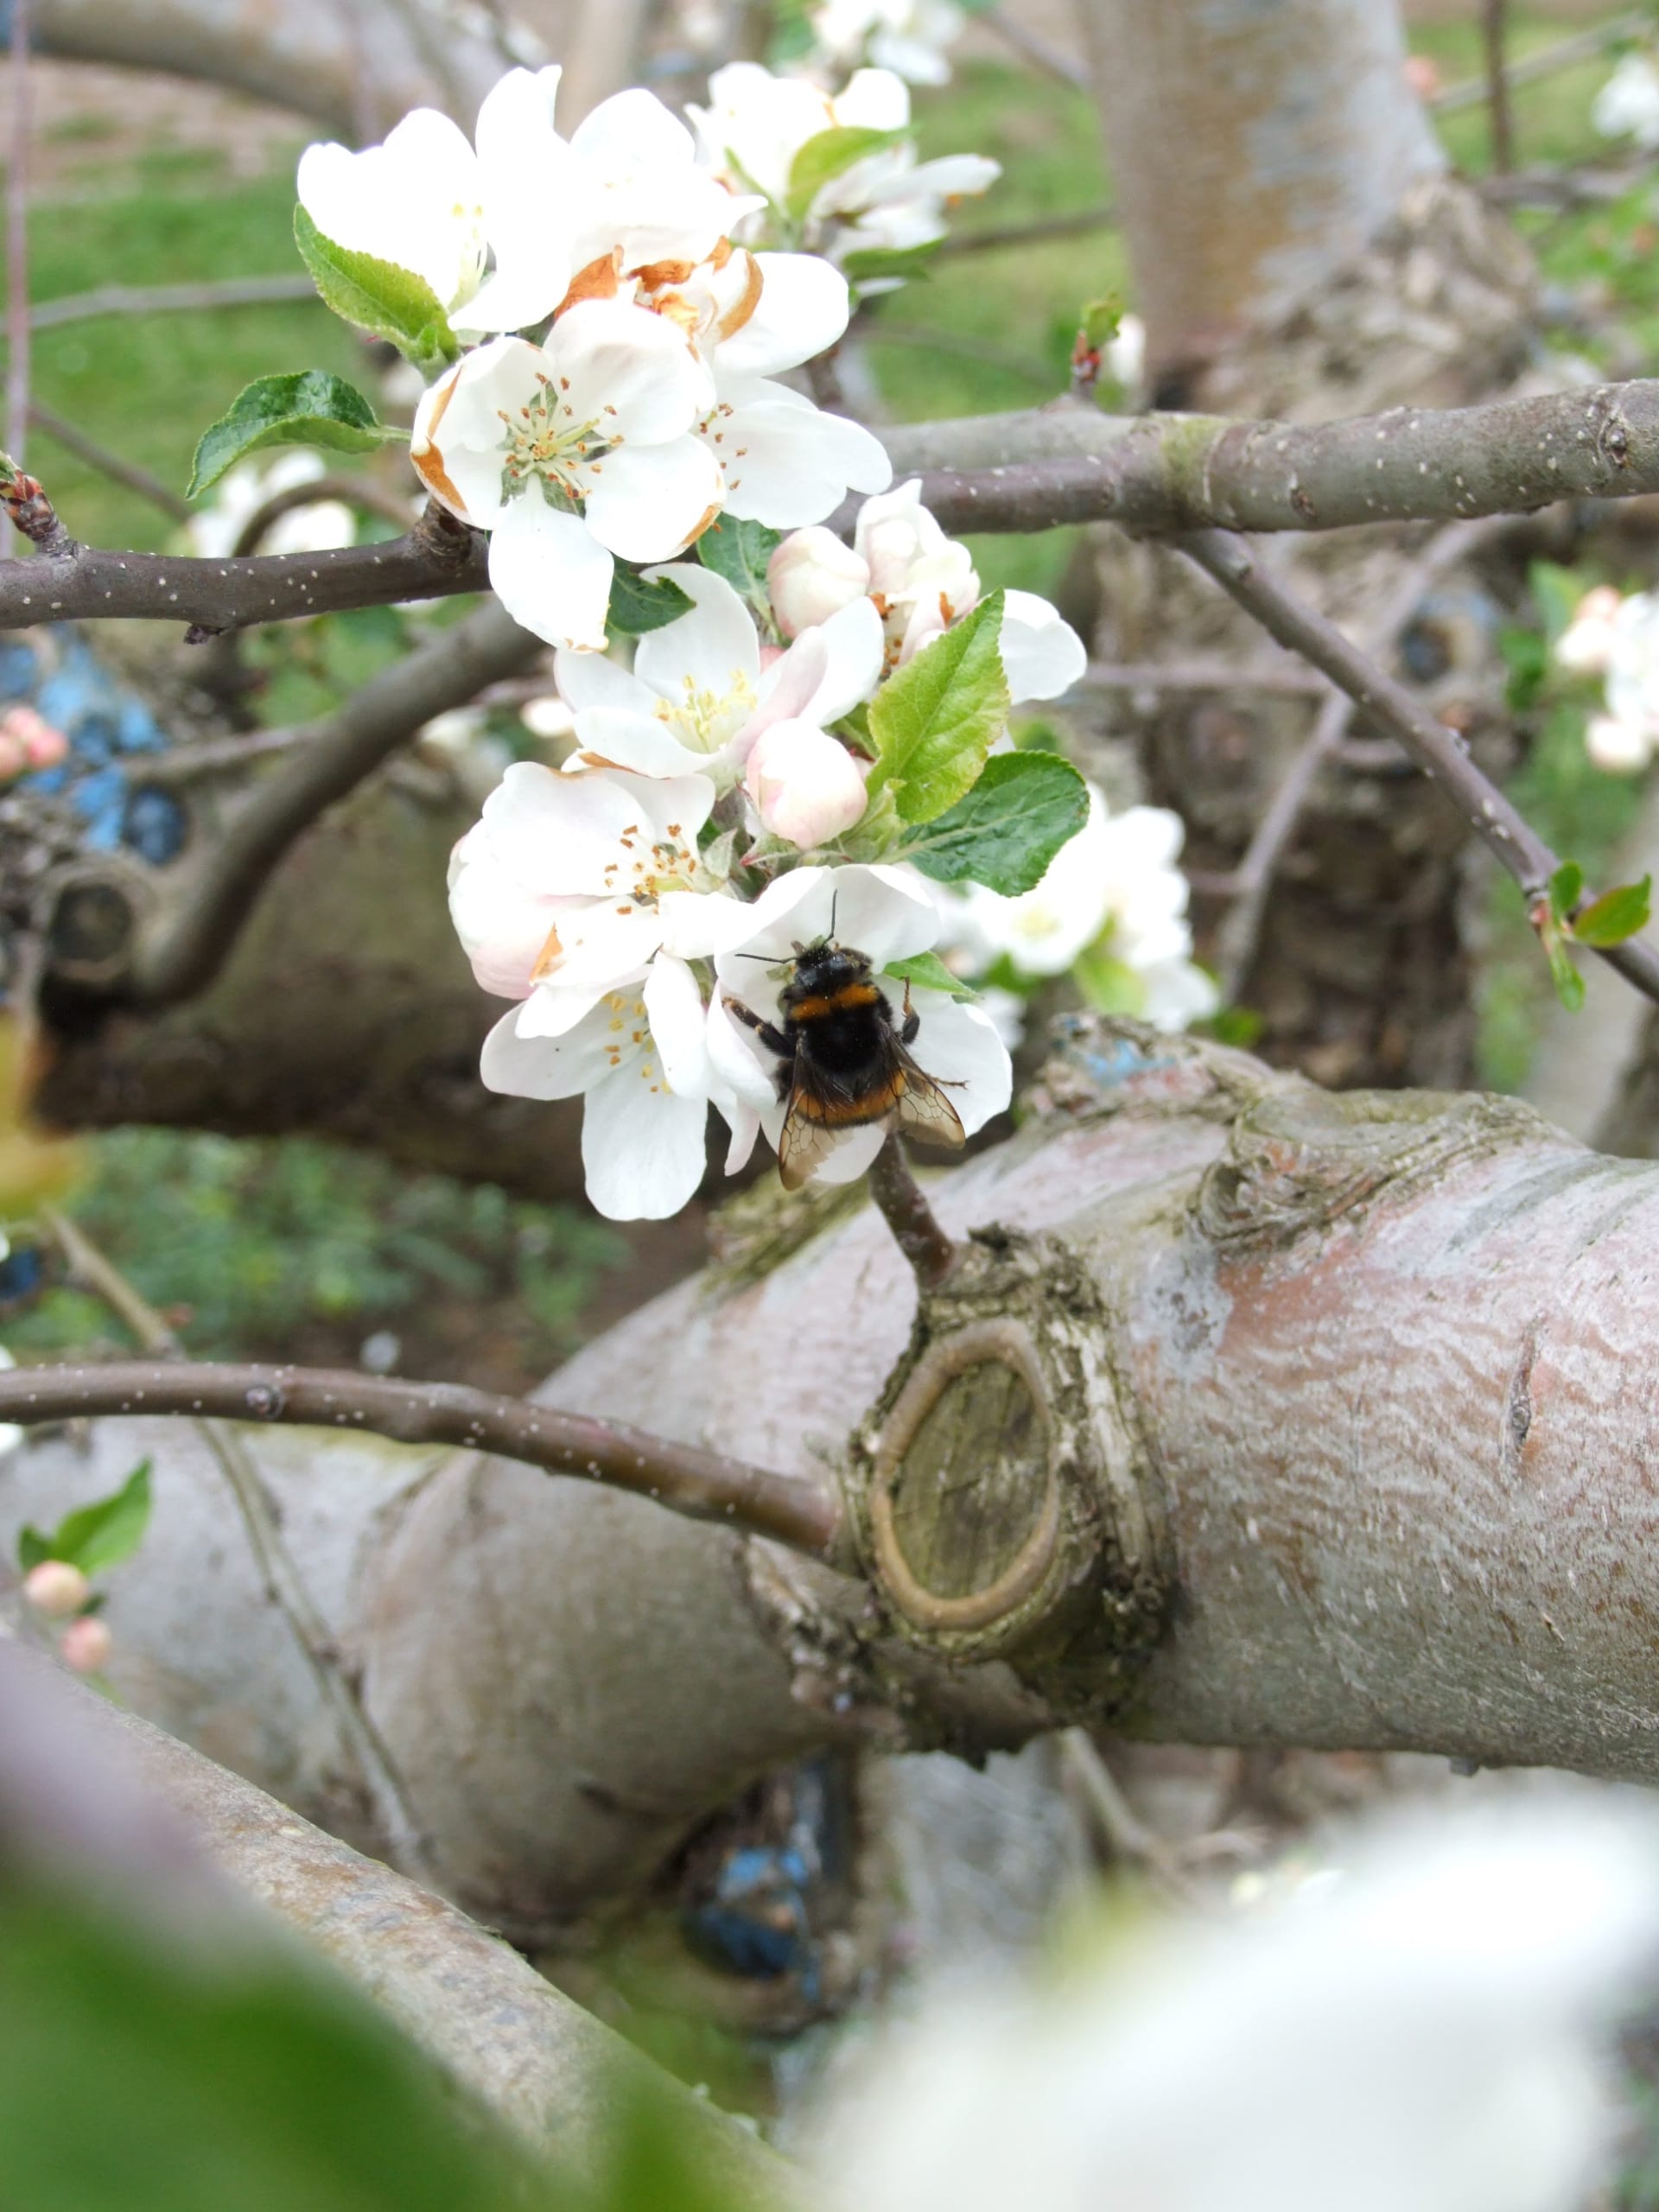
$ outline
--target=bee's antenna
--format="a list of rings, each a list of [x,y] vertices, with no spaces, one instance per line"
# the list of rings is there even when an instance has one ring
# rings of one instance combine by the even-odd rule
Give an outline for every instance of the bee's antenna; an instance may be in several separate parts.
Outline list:
[[[836,943],[836,921],[838,901],[838,885],[832,893],[832,906],[830,927],[829,934],[829,941],[832,944]]]
[[[739,952],[734,957],[743,957],[778,964],[777,957],[770,954],[760,954],[751,952]]]

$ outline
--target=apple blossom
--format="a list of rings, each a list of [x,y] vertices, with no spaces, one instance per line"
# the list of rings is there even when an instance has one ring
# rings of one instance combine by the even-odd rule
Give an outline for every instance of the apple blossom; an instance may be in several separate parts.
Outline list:
[[[1594,766],[1610,773],[1637,774],[1648,767],[1659,741],[1659,731],[1642,722],[1625,721],[1607,714],[1590,716],[1585,732],[1586,752]]]
[[[1631,52],[1624,54],[1596,96],[1592,111],[1592,124],[1601,135],[1610,137],[1630,136],[1643,151],[1659,150],[1659,71],[1647,54]]]
[[[818,524],[795,531],[772,554],[767,574],[768,597],[779,627],[789,639],[824,621],[867,594],[869,570],[864,559],[827,527]]]
[[[798,531],[784,540],[772,556],[767,577],[781,625],[787,631],[797,610],[812,612],[818,620],[861,595],[871,597],[882,620],[889,666],[899,666],[978,604],[981,585],[968,548],[949,538],[920,499],[920,480],[913,480],[863,504],[856,522],[852,554],[827,531]],[[1082,641],[1049,602],[1022,590],[1006,591],[1000,645],[1012,703],[1058,696],[1082,676],[1088,658]]]
[[[420,276],[448,314],[454,314],[476,292],[486,257],[483,175],[473,146],[453,120],[434,110],[420,107],[402,119],[382,144],[355,153],[335,143],[312,144],[302,154],[297,177],[298,199],[322,237],[349,251],[370,255]]]
[[[82,1569],[68,1561],[50,1559],[38,1562],[25,1576],[22,1586],[24,1597],[34,1609],[49,1618],[66,1618],[79,1613],[91,1594],[91,1586]]]
[[[1022,895],[1008,898],[973,882],[960,890],[937,888],[951,966],[968,975],[982,973],[1006,958],[1019,975],[1033,979],[1063,975],[1096,944],[1132,976],[1141,1001],[1133,1010],[1160,1028],[1175,1030],[1214,1014],[1219,1002],[1214,982],[1192,962],[1187,883],[1175,864],[1185,832],[1179,817],[1166,810],[1137,806],[1113,816],[1099,787],[1090,784],[1090,817],[1084,829],[1060,849],[1039,885]]]
[[[951,70],[944,51],[960,34],[965,18],[953,0],[826,0],[810,14],[811,29],[820,54],[830,63],[844,67],[864,59],[915,84],[938,85],[948,82]]]
[[[467,355],[427,392],[416,416],[410,455],[427,487],[460,519],[490,531],[490,582],[510,614],[536,634],[562,646],[602,650],[614,556],[640,562],[666,559],[684,548],[716,513],[722,499],[719,467],[691,428],[709,396],[705,376],[670,323],[621,300],[581,302],[556,320],[543,347],[515,337],[499,338]]]
[[[825,2212],[1001,2212],[1014,2203],[1061,2212],[1119,2207],[1167,2212],[1556,2212],[1610,2200],[1620,2148],[1615,2030],[1650,1970],[1659,1930],[1652,1872],[1656,1840],[1646,1816],[1557,1790],[1554,1802],[1533,1791],[1465,1815],[1376,1821],[1370,1838],[1332,1845],[1338,1861],[1256,1911],[1111,1930],[1113,1941],[1071,1942],[1064,1974],[938,1987],[843,2080],[817,2133]]]
[[[748,755],[744,785],[766,830],[804,850],[830,843],[861,819],[866,805],[865,781],[847,747],[810,721],[798,719],[775,722],[759,737]]]
[[[803,149],[826,131],[853,129],[899,134],[911,129],[910,92],[903,79],[887,69],[859,69],[841,94],[831,98],[800,77],[779,76],[757,63],[740,60],[713,74],[708,108],[689,107],[704,162],[735,191],[753,188],[766,194],[768,215],[747,217],[737,235],[751,240],[767,231],[838,261],[852,252],[874,247],[902,250],[933,243],[946,234],[946,203],[987,190],[1001,173],[997,162],[964,154],[919,164],[913,141],[906,137],[874,149],[821,184],[803,213],[791,212],[791,171]],[[890,288],[896,278],[860,283],[865,293]]]
[[[699,565],[677,563],[655,572],[673,581],[695,602],[689,612],[639,639],[631,671],[599,657],[561,652],[556,658],[556,682],[573,716],[576,746],[563,765],[568,772],[613,767],[646,776],[705,775],[721,792],[741,781],[752,747],[762,731],[786,720],[831,723],[874,695],[882,671],[882,643],[879,618],[862,599],[820,627],[807,632],[764,669],[755,623],[740,595],[722,577]]]
[[[728,917],[706,902],[679,938],[682,950],[715,956],[716,986],[708,1015],[709,1064],[775,1147],[783,1127],[784,1104],[778,1096],[775,1060],[752,1030],[732,1015],[724,1000],[735,997],[763,1020],[776,1021],[779,988],[775,968],[790,961],[795,944],[834,936],[869,957],[876,970],[929,949],[938,934],[939,917],[925,889],[909,870],[880,866],[803,867],[775,880],[753,904]],[[920,1026],[910,1052],[924,1071],[945,1085],[964,1132],[970,1135],[1007,1105],[1012,1089],[1012,1063],[994,1025],[982,1009],[938,991],[918,989],[912,999]],[[829,1183],[849,1182],[868,1167],[887,1132],[885,1123],[848,1130],[816,1173]],[[741,1166],[747,1153],[740,1131],[728,1168]],[[890,985],[895,1007],[903,986]]]
[[[95,1615],[84,1615],[69,1623],[59,1640],[59,1650],[66,1664],[76,1673],[100,1674],[107,1665],[113,1647],[111,1631],[104,1621]]]
[[[1631,773],[1643,769],[1659,747],[1659,594],[1641,592],[1623,597],[1610,586],[1599,586],[1586,594],[1553,650],[1557,664],[1570,672],[1603,676],[1605,712],[1591,716],[1585,733],[1587,754],[1595,765],[1611,772]]]

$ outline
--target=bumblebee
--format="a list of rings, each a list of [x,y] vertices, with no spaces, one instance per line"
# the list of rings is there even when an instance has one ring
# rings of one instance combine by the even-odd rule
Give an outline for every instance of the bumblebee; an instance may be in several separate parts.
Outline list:
[[[785,1190],[798,1189],[832,1150],[837,1136],[852,1128],[881,1123],[934,1144],[960,1147],[965,1132],[943,1085],[921,1070],[907,1050],[920,1026],[906,984],[902,1020],[896,1019],[864,953],[839,944],[832,934],[808,944],[796,944],[779,1003],[781,1027],[766,1020],[729,995],[724,1004],[778,1057],[777,1085],[786,1110],[779,1145],[779,1175]]]

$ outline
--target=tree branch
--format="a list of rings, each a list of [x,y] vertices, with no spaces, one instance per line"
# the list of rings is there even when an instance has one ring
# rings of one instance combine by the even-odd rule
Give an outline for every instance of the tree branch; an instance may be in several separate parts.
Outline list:
[[[1207,531],[1180,538],[1179,548],[1281,644],[1300,652],[1353,700],[1372,722],[1388,730],[1421,771],[1440,785],[1471,829],[1521,887],[1531,907],[1546,896],[1549,880],[1561,863],[1558,856],[1476,765],[1454,734],[1403,687],[1368,659],[1334,625],[1272,579],[1246,543],[1223,532]],[[1600,957],[1649,998],[1659,1001],[1659,952],[1643,940],[1597,949]]]
[[[897,473],[922,476],[924,499],[947,530],[1018,532],[1102,519],[1155,535],[1214,524],[1255,531],[1326,530],[1385,521],[1440,521],[1533,511],[1567,498],[1621,499],[1659,492],[1659,380],[1649,379],[1444,412],[1398,408],[1380,416],[1306,426],[1196,416],[1112,416],[1080,404],[881,429]],[[215,561],[110,551],[79,544],[54,516],[36,560],[0,563],[0,630],[54,619],[122,617],[187,622],[201,632],[380,604],[487,590],[487,546],[482,536],[429,518],[403,538],[329,553]],[[858,503],[851,501],[831,522],[849,527]]]
[[[315,724],[289,761],[255,790],[208,855],[199,882],[159,938],[138,942],[128,982],[129,995],[150,1005],[173,1002],[200,990],[219,969],[242,924],[285,851],[315,817],[355,787],[414,732],[439,712],[464,704],[491,682],[516,671],[543,649],[540,640],[518,626],[498,604],[489,602],[361,687],[335,714]]]
[[[495,1453],[550,1472],[571,1475],[646,1497],[678,1514],[770,1538],[815,1559],[839,1561],[842,1538],[838,1502],[819,1486],[646,1433],[452,1384],[397,1382],[349,1371],[268,1365],[155,1360],[90,1366],[41,1366],[0,1373],[0,1419],[26,1426],[105,1414],[182,1415],[367,1431],[403,1443],[442,1444]]]
[[[163,312],[197,312],[228,308],[289,302],[318,298],[314,281],[305,272],[285,272],[278,275],[149,287],[108,285],[35,303],[29,309],[28,324],[31,333],[106,316],[149,317]]]
[[[871,1194],[923,1289],[936,1288],[952,1272],[960,1251],[940,1226],[912,1173],[897,1132],[889,1134],[868,1171]]]
[[[194,510],[186,502],[147,470],[117,455],[54,410],[31,397],[27,410],[29,423],[102,475],[135,493],[178,524],[188,520]]]

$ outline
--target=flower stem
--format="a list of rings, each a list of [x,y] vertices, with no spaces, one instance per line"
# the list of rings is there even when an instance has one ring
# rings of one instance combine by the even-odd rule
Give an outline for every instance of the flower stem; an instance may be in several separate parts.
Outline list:
[[[960,1251],[941,1228],[912,1173],[896,1132],[889,1135],[868,1172],[871,1192],[923,1290],[937,1289],[954,1268]]]

